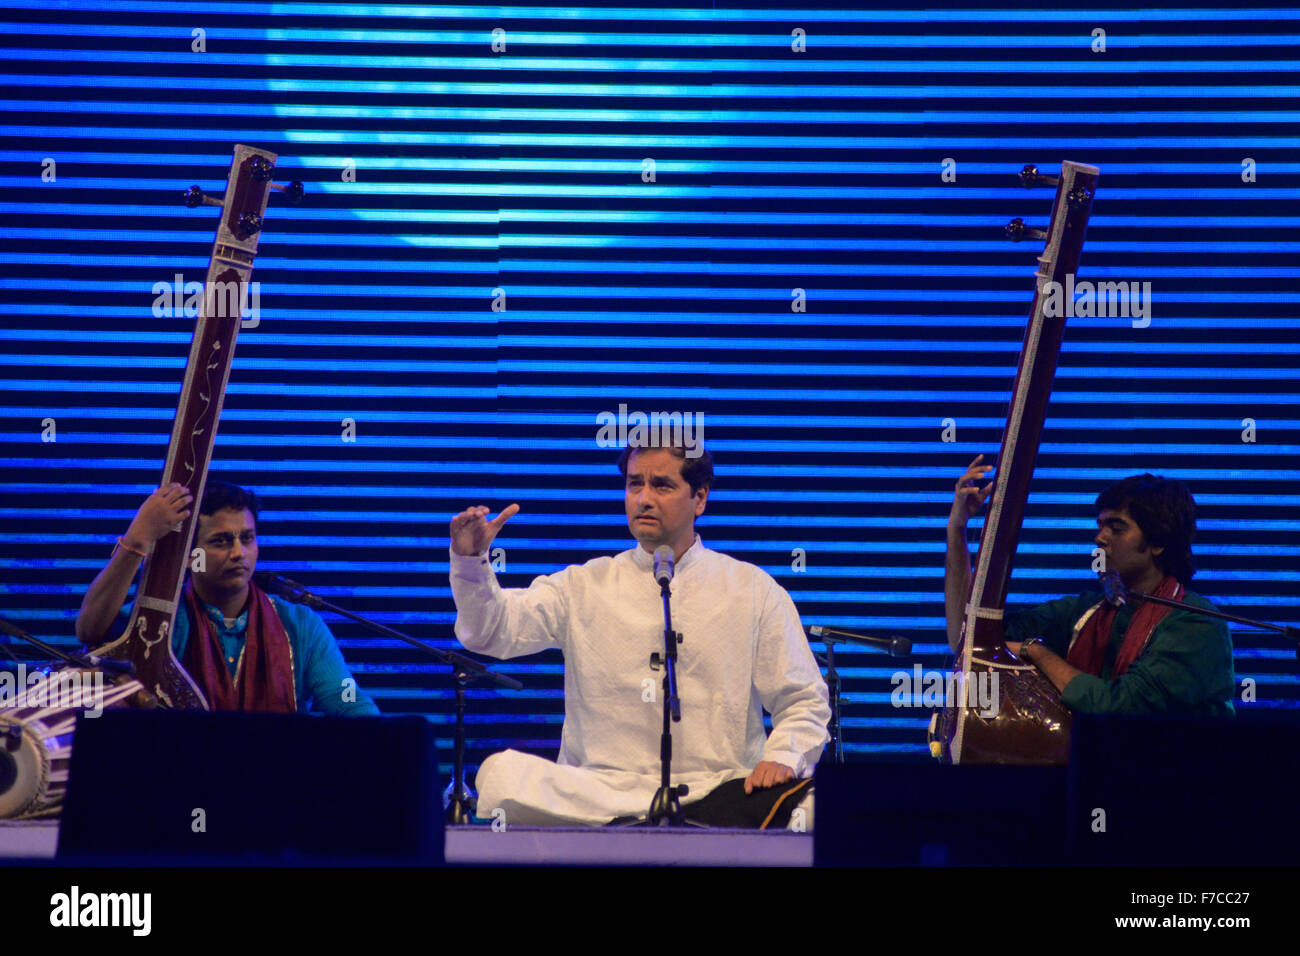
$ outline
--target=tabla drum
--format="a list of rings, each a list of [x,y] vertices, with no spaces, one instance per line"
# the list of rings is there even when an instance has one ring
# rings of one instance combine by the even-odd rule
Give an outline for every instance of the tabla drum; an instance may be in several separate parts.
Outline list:
[[[13,701],[0,703],[0,820],[58,816],[66,789],[73,734],[78,715],[91,720],[105,708],[124,705],[143,685],[130,678],[111,684],[100,671],[68,667],[33,676],[14,697]]]

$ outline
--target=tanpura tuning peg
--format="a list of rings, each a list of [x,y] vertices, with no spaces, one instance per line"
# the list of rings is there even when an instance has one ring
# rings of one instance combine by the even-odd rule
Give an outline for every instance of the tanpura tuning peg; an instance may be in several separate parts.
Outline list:
[[[1026,164],[1017,176],[1021,185],[1026,188],[1032,188],[1036,186],[1057,186],[1060,177],[1042,175],[1034,164]]]
[[[1093,195],[1092,190],[1080,185],[1076,185],[1067,194],[1067,202],[1071,208],[1078,208],[1086,205],[1091,202]]]
[[[304,184],[300,181],[292,181],[286,185],[276,184],[271,184],[271,189],[283,192],[287,201],[293,205],[298,205],[301,201],[304,195]]]
[[[192,185],[183,194],[183,200],[186,206],[190,208],[195,208],[201,205],[211,205],[221,207],[223,204],[222,200],[207,196],[198,185]]]
[[[271,179],[274,167],[264,156],[254,156],[250,161],[250,171],[253,180],[257,182],[265,182]]]
[[[255,234],[261,230],[263,222],[262,218],[257,214],[249,212],[242,213],[238,220],[239,231],[242,236],[246,238]]]
[[[1045,231],[1025,226],[1023,219],[1015,217],[1005,227],[1006,237],[1013,241],[1018,242],[1025,238],[1047,239],[1047,235]]]

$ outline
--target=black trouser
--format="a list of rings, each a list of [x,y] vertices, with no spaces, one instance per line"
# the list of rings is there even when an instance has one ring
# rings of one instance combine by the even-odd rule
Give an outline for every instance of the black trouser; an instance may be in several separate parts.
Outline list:
[[[687,823],[718,827],[765,829],[783,829],[788,826],[794,809],[812,789],[812,779],[792,781],[772,787],[757,789],[747,795],[744,790],[745,778],[738,778],[722,784],[699,800],[683,805],[682,812]],[[622,817],[610,822],[612,826],[625,825],[637,821],[635,817]]]

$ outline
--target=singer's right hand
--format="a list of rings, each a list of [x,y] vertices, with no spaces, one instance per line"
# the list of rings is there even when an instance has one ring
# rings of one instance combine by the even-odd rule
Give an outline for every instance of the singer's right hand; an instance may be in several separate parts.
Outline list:
[[[506,522],[520,510],[518,504],[511,504],[494,519],[489,522],[486,517],[491,510],[484,506],[471,507],[453,517],[450,524],[451,546],[456,553],[468,556],[484,553]]]
[[[992,480],[982,488],[977,486],[976,482],[993,470],[993,466],[981,465],[984,456],[982,454],[972,461],[955,486],[955,495],[948,522],[949,529],[956,531],[964,530],[970,518],[978,512],[991,495],[995,484]]]

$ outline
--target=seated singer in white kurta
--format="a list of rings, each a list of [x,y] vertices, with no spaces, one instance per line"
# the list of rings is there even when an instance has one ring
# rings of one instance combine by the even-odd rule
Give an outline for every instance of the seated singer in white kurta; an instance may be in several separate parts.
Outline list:
[[[528,589],[501,589],[485,554],[467,556],[451,551],[450,579],[457,610],[455,633],[465,648],[503,659],[559,647],[565,658],[565,718],[557,763],[511,750],[489,756],[477,773],[478,816],[487,817],[500,807],[508,825],[604,824],[619,816],[644,816],[660,783],[660,740],[662,729],[662,672],[649,669],[650,654],[663,651],[663,611],[651,553],[641,545],[612,557],[602,557],[534,580]],[[828,694],[790,595],[760,568],[707,549],[698,536],[677,562],[671,601],[674,628],[683,635],[677,670],[682,720],[673,724],[672,783],[691,788],[683,804],[702,798],[722,782],[745,777],[763,760],[790,766],[798,777],[810,776],[828,738]],[[766,737],[762,717],[764,707],[773,717],[773,733]]]

